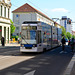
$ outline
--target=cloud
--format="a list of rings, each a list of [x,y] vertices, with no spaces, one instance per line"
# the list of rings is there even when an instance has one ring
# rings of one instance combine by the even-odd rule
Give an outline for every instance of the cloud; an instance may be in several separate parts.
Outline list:
[[[53,12],[69,12],[69,11],[63,8],[56,8],[51,10]]]
[[[45,8],[44,11],[49,11],[49,9]]]

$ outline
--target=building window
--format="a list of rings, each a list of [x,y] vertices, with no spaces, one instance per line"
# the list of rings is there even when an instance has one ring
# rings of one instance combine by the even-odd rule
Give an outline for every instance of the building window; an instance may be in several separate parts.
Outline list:
[[[9,17],[9,8],[8,10],[8,19]]]
[[[4,7],[4,17],[6,17],[6,7]]]
[[[1,7],[1,17],[2,15],[2,5]]]
[[[1,5],[0,7],[0,17],[1,15]]]

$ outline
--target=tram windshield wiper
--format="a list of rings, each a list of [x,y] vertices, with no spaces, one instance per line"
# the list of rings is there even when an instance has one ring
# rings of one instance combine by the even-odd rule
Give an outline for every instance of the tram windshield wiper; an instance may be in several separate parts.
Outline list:
[[[25,35],[22,34],[21,36],[24,41],[28,44],[25,38]]]

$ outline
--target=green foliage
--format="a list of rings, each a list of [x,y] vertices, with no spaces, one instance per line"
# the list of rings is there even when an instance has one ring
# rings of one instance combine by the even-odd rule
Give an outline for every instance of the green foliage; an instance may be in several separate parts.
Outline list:
[[[71,34],[68,32],[67,33],[65,29],[62,25],[61,27],[62,31],[62,37],[65,36],[65,38],[69,39],[74,38],[75,38],[75,36]]]
[[[18,40],[19,36],[14,37]]]
[[[73,36],[71,37],[75,39],[75,35],[71,35]]]
[[[10,20],[11,24],[10,28],[11,30],[11,34],[15,32],[16,27],[14,25],[12,20]]]
[[[11,38],[15,38],[15,36],[11,36]]]
[[[14,39],[18,40],[19,36],[11,36],[11,38],[16,38]]]
[[[62,36],[65,36],[66,38],[66,31],[64,27],[62,26],[61,25],[62,32]]]
[[[68,32],[67,31],[66,35],[68,39],[71,39],[72,35]]]

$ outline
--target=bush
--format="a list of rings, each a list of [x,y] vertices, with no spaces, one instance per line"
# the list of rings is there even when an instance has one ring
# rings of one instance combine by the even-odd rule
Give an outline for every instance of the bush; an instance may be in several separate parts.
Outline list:
[[[11,36],[11,38],[15,38],[16,42],[18,40],[19,36]]]
[[[19,36],[15,36],[15,39],[18,40]]]
[[[15,36],[11,36],[11,38],[15,38]]]

